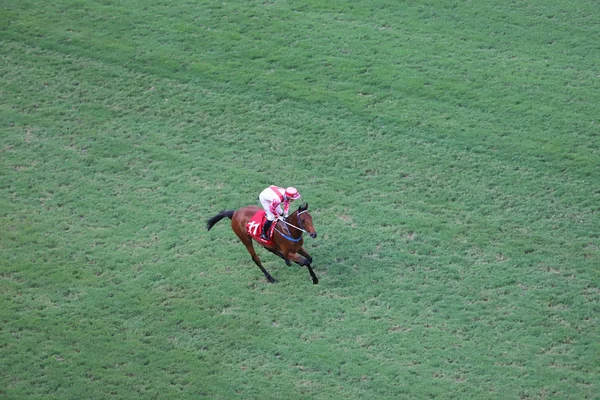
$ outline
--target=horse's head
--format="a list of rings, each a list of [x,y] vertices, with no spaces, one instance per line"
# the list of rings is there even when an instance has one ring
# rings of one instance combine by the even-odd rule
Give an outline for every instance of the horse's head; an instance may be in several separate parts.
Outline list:
[[[312,221],[312,217],[308,211],[308,205],[309,204],[305,203],[298,207],[297,214],[298,225],[308,233],[310,234],[311,238],[317,238],[317,233],[315,229]]]

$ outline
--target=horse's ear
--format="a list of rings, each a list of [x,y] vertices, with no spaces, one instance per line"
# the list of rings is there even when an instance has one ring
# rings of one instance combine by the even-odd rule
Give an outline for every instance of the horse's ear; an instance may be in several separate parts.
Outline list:
[[[306,211],[308,208],[308,203],[303,203],[300,207],[299,205],[298,211]]]

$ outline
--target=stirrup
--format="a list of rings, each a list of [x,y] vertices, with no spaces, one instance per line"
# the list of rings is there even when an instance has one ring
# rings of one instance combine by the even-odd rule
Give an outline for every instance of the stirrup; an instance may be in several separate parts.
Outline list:
[[[267,236],[272,224],[272,220],[270,224],[269,223],[267,220],[263,226],[260,237],[264,240],[267,241],[269,240],[268,236]],[[268,227],[267,225],[268,223]]]
[[[262,228],[264,229],[261,232],[260,238],[266,241],[270,240],[269,239],[267,236],[267,229]]]

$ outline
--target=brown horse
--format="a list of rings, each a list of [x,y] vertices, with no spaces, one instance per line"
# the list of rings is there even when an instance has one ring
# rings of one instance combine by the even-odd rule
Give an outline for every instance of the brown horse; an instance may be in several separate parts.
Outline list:
[[[300,265],[308,268],[314,284],[318,284],[318,280],[311,266],[312,258],[303,247],[303,233],[308,232],[312,238],[317,238],[317,233],[313,225],[311,216],[308,212],[308,205],[305,203],[284,220],[277,221],[272,240],[271,246],[258,242],[264,248],[284,259],[287,265],[291,265],[290,260]],[[210,230],[217,222],[226,217],[232,220],[231,225],[233,230],[247,249],[256,265],[260,268],[270,283],[277,282],[262,265],[260,259],[254,249],[252,236],[247,232],[246,225],[261,208],[256,206],[248,206],[235,210],[229,210],[221,212],[207,221],[207,229]]]

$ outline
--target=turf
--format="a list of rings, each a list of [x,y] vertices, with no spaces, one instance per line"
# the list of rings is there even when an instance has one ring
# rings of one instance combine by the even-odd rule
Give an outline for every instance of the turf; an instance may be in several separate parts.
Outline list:
[[[230,1],[57,0],[52,2],[0,1],[1,74],[0,89],[0,355],[0,396],[4,398],[188,398],[243,399],[512,398],[599,398],[600,389],[600,262],[599,25],[600,14],[594,1],[463,2],[437,1]],[[206,232],[205,221],[222,210],[256,204],[257,193],[270,184],[297,186],[308,205],[320,236],[305,241],[321,284],[313,285],[305,268],[289,267],[264,249],[258,253],[278,284],[269,284],[225,221]]]

